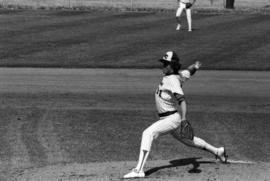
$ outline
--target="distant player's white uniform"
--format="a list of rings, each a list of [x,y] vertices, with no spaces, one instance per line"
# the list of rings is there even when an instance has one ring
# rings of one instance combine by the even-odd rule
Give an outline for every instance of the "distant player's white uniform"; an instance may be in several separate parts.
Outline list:
[[[193,3],[195,1],[191,0],[179,0],[179,3]]]
[[[173,94],[176,93],[181,95],[185,95],[182,89],[182,84],[190,78],[190,73],[188,70],[184,70],[178,75],[173,74],[171,75],[164,76],[156,91],[155,96],[156,107],[159,115],[160,116],[160,120],[156,122],[146,129],[143,134],[141,145],[141,149],[144,150],[150,151],[153,139],[156,139],[160,135],[168,134],[174,130],[180,125],[181,121],[181,115],[177,112],[178,102]]]
[[[179,6],[176,12],[176,16],[179,17],[181,16],[183,9],[186,9],[186,4],[188,3],[192,3],[195,1],[187,0],[179,0]],[[190,13],[189,11],[188,13]]]
[[[179,3],[179,7],[184,8],[182,9],[186,8],[185,5],[185,4],[189,3],[193,3],[192,4],[196,1],[192,0],[180,0],[178,1]]]
[[[180,17],[184,9],[185,11],[186,9],[186,15],[188,23],[188,30],[191,31],[192,31],[192,23],[191,12],[191,8],[186,8],[186,4],[189,3],[190,3],[194,4],[195,0],[180,0],[178,1],[179,3],[179,7],[177,8],[176,15],[178,23],[177,28],[176,30],[180,30],[181,25],[180,24]]]

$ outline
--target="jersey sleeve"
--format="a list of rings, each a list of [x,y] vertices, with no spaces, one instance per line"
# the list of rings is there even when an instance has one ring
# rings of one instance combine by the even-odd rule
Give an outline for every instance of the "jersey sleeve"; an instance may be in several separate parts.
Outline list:
[[[181,81],[185,82],[189,80],[191,76],[190,72],[188,70],[184,70],[180,72]]]

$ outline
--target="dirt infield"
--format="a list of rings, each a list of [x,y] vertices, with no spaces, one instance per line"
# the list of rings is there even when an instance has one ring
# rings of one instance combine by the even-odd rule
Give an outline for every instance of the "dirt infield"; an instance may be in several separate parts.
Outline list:
[[[153,98],[153,93],[161,77],[160,70],[154,69],[149,70],[141,69],[50,69],[14,68],[10,69],[0,68],[0,94],[1,100],[0,113],[1,159],[0,180],[113,180],[117,180],[132,167],[137,159],[141,133],[145,127],[157,120]],[[169,136],[162,137],[154,143],[146,168],[147,180],[178,180],[180,177],[187,180],[251,180],[266,180],[269,176],[269,124],[269,82],[270,78],[268,72],[243,71],[200,71],[184,88],[190,106],[189,118],[193,125],[196,134],[206,139],[214,145],[226,145],[232,164],[226,165],[215,163],[213,157],[207,153],[183,146]]]
[[[210,160],[198,158],[184,158],[182,159],[163,161],[157,160],[148,162],[145,169],[146,173],[146,178],[142,179],[131,179],[134,180],[161,181],[175,181],[179,180],[184,181],[191,181],[189,180],[200,181],[204,180],[207,181],[251,181],[255,180],[260,181],[267,181],[270,177],[270,163],[230,163],[225,165],[220,163],[215,162],[215,160]],[[72,181],[117,181],[122,180],[122,176],[129,171],[128,168],[131,168],[137,163],[133,162],[106,162],[104,163],[74,164],[68,165],[58,165],[32,169],[15,174],[12,179],[19,181]]]

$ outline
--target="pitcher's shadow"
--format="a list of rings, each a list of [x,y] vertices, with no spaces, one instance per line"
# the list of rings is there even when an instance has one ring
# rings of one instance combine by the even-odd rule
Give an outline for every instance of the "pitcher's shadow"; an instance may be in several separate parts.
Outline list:
[[[213,161],[199,161],[197,160],[202,158],[200,157],[195,157],[193,158],[186,158],[182,159],[172,160],[169,162],[171,164],[161,166],[159,167],[155,167],[150,169],[145,172],[145,175],[148,176],[158,171],[163,169],[176,167],[180,166],[193,165],[193,168],[188,171],[190,173],[199,173],[202,171],[199,168],[200,165],[203,164],[208,164],[217,163]]]

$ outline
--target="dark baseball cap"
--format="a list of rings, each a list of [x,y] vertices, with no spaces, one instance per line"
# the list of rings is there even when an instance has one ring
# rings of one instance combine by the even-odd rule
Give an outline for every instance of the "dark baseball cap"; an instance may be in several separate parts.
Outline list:
[[[161,58],[163,59],[159,59],[159,61],[164,62],[172,62],[172,60],[177,61],[179,61],[179,58],[177,54],[173,51],[167,51],[166,54]]]

